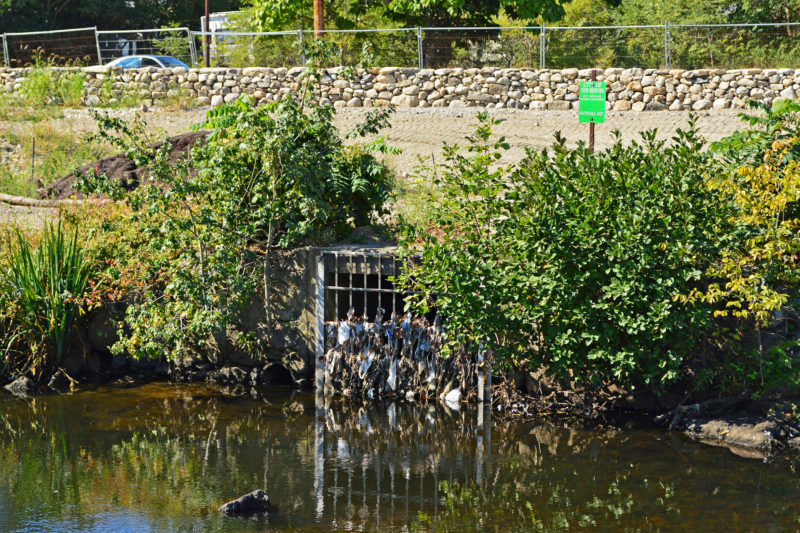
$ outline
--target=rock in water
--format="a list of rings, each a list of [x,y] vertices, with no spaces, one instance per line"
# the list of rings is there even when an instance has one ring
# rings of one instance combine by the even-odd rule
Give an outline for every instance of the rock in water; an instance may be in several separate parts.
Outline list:
[[[255,513],[267,511],[272,508],[269,497],[264,491],[260,489],[245,495],[237,499],[226,503],[219,508],[219,511],[230,516]]]
[[[4,387],[8,391],[16,396],[27,396],[35,387],[34,382],[27,377],[23,376],[18,378],[14,381]]]
[[[57,392],[64,392],[69,390],[71,385],[70,379],[68,377],[63,371],[59,369],[53,375],[49,381],[48,386],[52,389]]]

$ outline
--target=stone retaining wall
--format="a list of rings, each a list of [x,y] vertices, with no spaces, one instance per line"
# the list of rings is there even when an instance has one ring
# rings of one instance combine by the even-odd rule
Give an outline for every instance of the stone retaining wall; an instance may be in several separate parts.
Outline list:
[[[345,79],[341,68],[326,69],[315,98],[336,107],[363,107],[395,105],[399,107],[454,107],[475,106],[540,110],[568,110],[577,108],[578,82],[590,78],[591,70],[566,69],[558,70],[478,68],[468,69],[425,69],[386,67],[358,71],[354,79]],[[608,82],[608,108],[618,111],[694,110],[744,108],[748,99],[759,100],[769,105],[778,98],[789,99],[800,98],[800,69],[674,70],[608,68],[597,72],[597,80]],[[90,106],[102,104],[102,99],[117,99],[127,92],[153,105],[170,97],[195,99],[198,105],[217,105],[235,100],[242,93],[250,94],[260,103],[275,101],[290,93],[297,94],[301,86],[302,68],[245,68],[159,69],[154,67],[123,71],[119,68],[88,67],[81,69],[86,77],[84,103]],[[0,69],[0,91],[18,93],[29,69]]]

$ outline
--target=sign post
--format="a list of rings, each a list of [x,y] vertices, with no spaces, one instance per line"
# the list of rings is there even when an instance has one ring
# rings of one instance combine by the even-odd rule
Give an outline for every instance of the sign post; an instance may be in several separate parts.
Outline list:
[[[596,77],[596,72],[592,70],[592,81],[579,82],[579,122],[584,123],[589,123],[589,147],[590,151],[594,152],[594,130],[595,124],[605,122],[606,106],[606,81],[595,81]]]

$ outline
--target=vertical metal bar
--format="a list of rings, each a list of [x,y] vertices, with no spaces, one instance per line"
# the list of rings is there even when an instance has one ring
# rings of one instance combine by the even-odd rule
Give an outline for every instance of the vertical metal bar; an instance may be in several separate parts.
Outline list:
[[[489,411],[491,410],[492,394],[492,352],[490,351],[485,360],[485,373],[484,396],[484,401],[485,405],[489,406]],[[490,424],[490,421],[486,422]]]
[[[363,255],[363,266],[364,270],[363,277],[363,287],[366,289],[368,285],[368,261],[366,251]],[[365,289],[363,292],[363,302],[364,300],[363,309],[363,316],[365,322],[367,319],[367,305],[368,301],[367,300],[368,293]]]
[[[347,503],[348,513],[347,511],[348,522],[352,522],[352,508],[353,510],[352,497],[353,492],[352,489],[352,485],[353,469],[348,469],[348,482],[347,499]]]
[[[491,460],[492,422],[492,412],[490,403],[485,403],[483,407],[485,411],[484,420],[484,446],[485,456],[484,463],[485,461],[484,472],[491,472]],[[491,371],[489,371],[489,383],[491,383]],[[491,358],[489,358],[490,364],[491,362]]]
[[[482,432],[483,428],[483,419],[484,411],[481,404],[478,405],[478,420],[476,432],[476,468],[475,481],[476,485],[480,486],[483,479],[483,451],[484,445]]]
[[[318,395],[323,394],[325,378],[324,372],[325,368],[325,301],[325,254],[321,252],[317,259],[317,267],[316,290],[317,294],[315,311],[316,313],[316,349],[315,388]]]
[[[396,297],[397,293],[395,283],[393,280],[392,295],[392,313],[396,313]],[[397,275],[397,259],[393,254],[392,259],[392,273],[394,279]]]
[[[373,468],[374,468],[376,479],[376,509],[375,513],[376,519],[376,524],[377,530],[380,530],[380,505],[381,489],[380,484],[381,480],[380,471],[380,453],[377,449],[374,454]],[[390,495],[390,499],[391,497],[394,495]]]
[[[10,67],[10,59],[8,50],[7,37],[5,33],[3,33],[3,48],[4,62],[6,66],[6,67]]]
[[[367,504],[367,494],[366,471],[366,461],[362,461],[362,525],[362,530],[366,530],[366,518],[368,513]]]
[[[348,275],[349,282],[348,286],[352,289],[354,285],[353,280],[354,276],[353,261],[353,257],[352,252],[349,256],[349,277]],[[351,308],[353,308],[353,290],[348,291],[349,295],[349,302],[348,313]]]
[[[666,67],[672,69],[671,48],[671,43],[672,45],[671,36],[671,28],[669,22],[665,22],[666,34],[666,44],[667,48],[666,55]]]
[[[96,26],[95,28],[94,26],[94,31],[96,43],[96,47],[98,58],[98,65],[103,65],[103,61],[99,42],[99,37]]]
[[[339,256],[338,252],[333,252],[335,259],[335,281],[334,283],[335,287],[340,287],[339,280]],[[339,320],[339,291],[338,289],[334,291],[335,297],[335,312],[334,320]]]
[[[303,50],[303,43],[304,41],[303,36],[304,34],[302,29],[301,29],[297,31],[298,35],[298,44],[300,52],[302,63],[304,67],[306,64],[306,58],[305,54]]]
[[[334,466],[334,478],[332,490],[333,495],[332,510],[332,514],[335,520],[337,512],[337,503],[339,490],[338,489],[338,474],[339,470],[338,466]]]
[[[325,414],[324,401],[321,393],[318,391],[315,401],[315,444],[314,467],[314,484],[316,499],[316,515],[318,519],[322,518],[324,511],[324,444],[325,424],[324,420]]]
[[[409,495],[410,473],[410,467],[406,469],[405,476],[405,517],[406,523],[409,523]]]
[[[539,66],[540,70],[545,69],[546,57],[546,28],[543,22],[540,27],[540,51]]]
[[[382,287],[383,267],[383,254],[378,254],[378,267],[377,271],[378,277],[378,288],[379,290],[377,298],[378,298],[378,308],[381,308],[382,306],[383,293],[381,291]],[[376,312],[377,315],[377,309]]]
[[[418,58],[418,68],[420,69],[424,68],[423,44],[423,40],[422,29],[418,25],[417,30],[417,36]]]
[[[196,46],[195,44],[193,32],[187,28],[187,36],[189,47],[189,51],[191,62],[192,67],[196,66],[198,61],[197,56]]]
[[[480,408],[484,402],[485,394],[485,369],[486,363],[485,358],[485,354],[482,343],[478,345],[477,360],[477,383],[478,389],[477,396],[477,400],[479,404],[479,415],[478,422],[479,430],[482,426],[482,411]]]

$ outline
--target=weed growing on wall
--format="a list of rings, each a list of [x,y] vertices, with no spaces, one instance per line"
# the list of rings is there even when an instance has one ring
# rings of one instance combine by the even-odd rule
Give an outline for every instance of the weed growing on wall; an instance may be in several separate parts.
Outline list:
[[[47,105],[59,105],[71,107],[80,105],[82,96],[84,81],[84,72],[75,65],[71,68],[56,68],[54,62],[47,59],[40,53],[34,57],[34,61],[21,85],[20,91],[29,106],[37,107]]]

